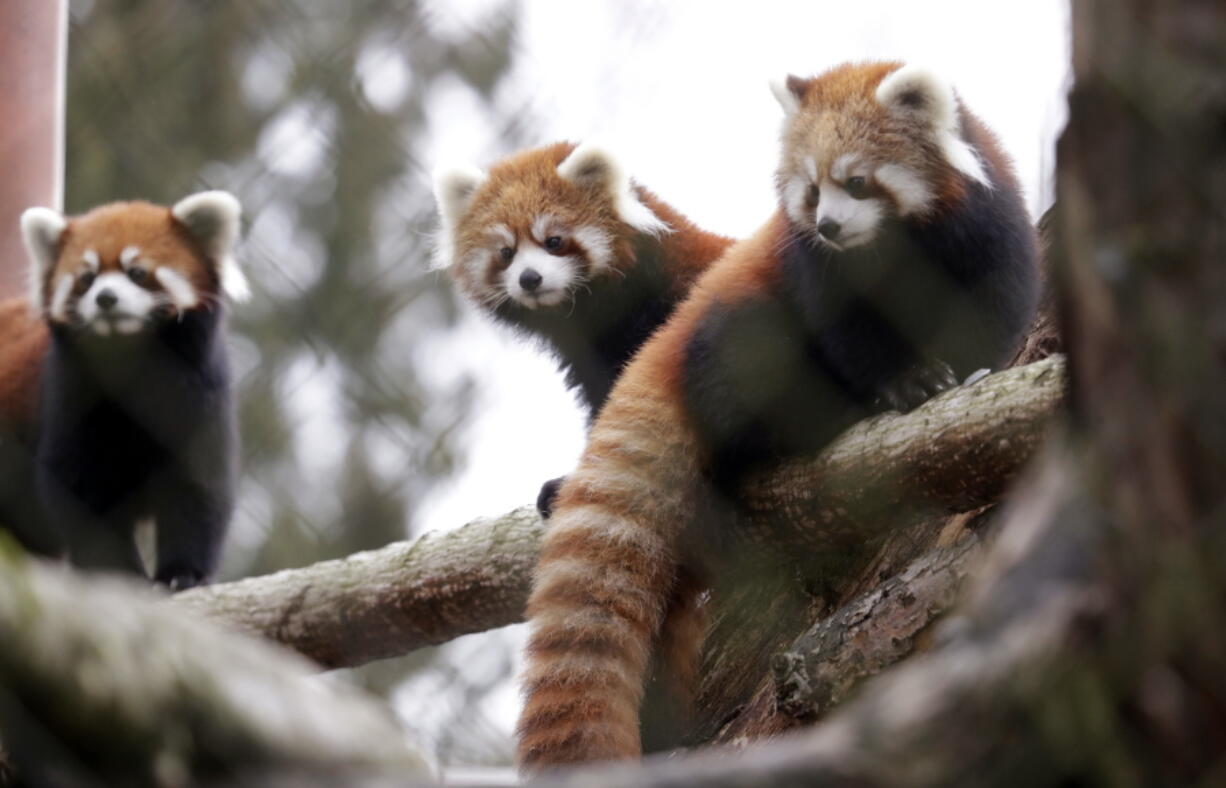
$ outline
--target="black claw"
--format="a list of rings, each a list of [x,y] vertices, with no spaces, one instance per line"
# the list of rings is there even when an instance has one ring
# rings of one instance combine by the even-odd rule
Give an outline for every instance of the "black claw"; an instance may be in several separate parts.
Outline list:
[[[917,365],[881,391],[878,401],[887,405],[889,409],[907,413],[938,394],[957,385],[957,379],[949,365],[941,361],[929,361]]]

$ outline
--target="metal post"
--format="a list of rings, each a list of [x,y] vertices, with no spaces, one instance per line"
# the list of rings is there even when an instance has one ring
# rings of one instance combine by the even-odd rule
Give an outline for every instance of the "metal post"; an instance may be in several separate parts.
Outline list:
[[[18,229],[18,218],[24,209],[35,204],[61,209],[63,199],[64,101],[67,18],[67,0],[0,0],[0,119],[0,228],[0,297],[23,293],[26,279],[26,262]]]

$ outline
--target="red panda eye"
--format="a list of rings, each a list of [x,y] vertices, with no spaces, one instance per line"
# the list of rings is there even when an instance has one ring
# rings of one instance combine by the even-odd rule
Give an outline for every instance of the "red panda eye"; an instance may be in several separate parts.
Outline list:
[[[510,247],[502,247],[499,252],[502,261],[510,263],[516,251]]]
[[[147,281],[148,277],[148,271],[143,268],[134,266],[127,269],[127,274],[132,283],[141,284]]]
[[[83,293],[88,289],[95,279],[95,274],[91,271],[86,270],[80,274],[77,283],[76,288],[79,293]]]
[[[560,250],[563,244],[562,238],[558,236],[551,236],[546,238],[544,246],[547,251],[556,251]]]
[[[865,178],[860,176],[853,176],[846,181],[845,188],[849,195],[856,199],[861,199],[867,196],[867,183]]]
[[[807,198],[810,203],[815,205],[818,203],[820,195],[820,187],[816,184],[811,184],[808,189]]]

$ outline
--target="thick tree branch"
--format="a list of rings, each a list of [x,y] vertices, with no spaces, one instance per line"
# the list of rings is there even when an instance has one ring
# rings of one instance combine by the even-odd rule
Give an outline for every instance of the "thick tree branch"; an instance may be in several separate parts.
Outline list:
[[[243,630],[277,640],[327,667],[352,666],[520,621],[543,526],[532,511],[525,508],[496,519],[477,520],[452,533],[436,534],[344,559],[179,594],[172,602]],[[975,385],[954,390],[910,414],[882,416],[852,428],[816,461],[792,464],[750,487],[750,507],[781,528],[779,510],[790,522],[771,544],[822,545],[871,542],[883,511],[906,503],[928,511],[960,511],[993,502],[1032,452],[1063,395],[1063,360],[1056,358],[993,375]]]
[[[1082,518],[1071,492],[1078,473],[1070,462],[1052,462],[1038,483],[1026,491],[1026,506],[1005,524],[1005,537],[993,547],[970,603],[957,619],[945,624],[937,648],[871,680],[864,691],[815,728],[747,748],[722,748],[693,755],[648,761],[642,766],[586,770],[543,781],[540,785],[663,788],[697,785],[719,788],[838,786],[932,786],[1029,785],[1033,776],[1059,769],[1062,764],[1027,764],[1025,754],[1043,750],[1042,731],[1018,732],[1008,748],[1002,748],[1001,732],[1015,730],[1014,723],[1038,705],[1063,715],[1081,699],[1070,693],[1096,646],[1094,622],[1102,622],[1103,606],[1090,578],[1093,553],[1103,537],[1103,523]]]
[[[173,603],[247,632],[276,640],[328,668],[355,666],[520,621],[544,527],[534,507],[524,507],[497,518],[476,520],[453,532],[426,534],[415,540],[297,569],[189,591],[173,597]]]
[[[176,610],[142,585],[122,579],[89,577],[15,556],[17,551],[0,545],[0,698],[0,736],[23,781],[31,785],[181,785],[213,780],[230,785],[249,773],[291,768],[338,776],[390,770],[402,775],[425,775],[425,763],[404,740],[403,731],[383,705],[345,686],[322,684],[310,662],[277,646],[231,633]]]

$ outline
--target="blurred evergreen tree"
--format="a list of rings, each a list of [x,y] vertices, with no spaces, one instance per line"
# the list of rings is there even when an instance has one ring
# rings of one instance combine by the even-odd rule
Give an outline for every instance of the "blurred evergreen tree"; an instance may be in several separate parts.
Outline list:
[[[413,503],[458,462],[449,436],[468,412],[472,383],[464,378],[445,391],[425,390],[414,360],[414,346],[455,321],[455,300],[446,279],[426,271],[432,203],[418,150],[429,129],[425,104],[436,81],[461,79],[487,101],[509,63],[512,16],[498,13],[477,32],[435,36],[429,7],[407,0],[337,3],[324,0],[249,0],[240,4],[193,0],[112,0],[73,3],[69,50],[66,208],[74,213],[114,199],[141,198],[166,203],[200,188],[224,188],[244,203],[248,230],[241,257],[256,290],[252,302],[232,311],[236,374],[240,380],[245,479],[224,573],[228,577],[271,571],[379,546],[410,533]]]

